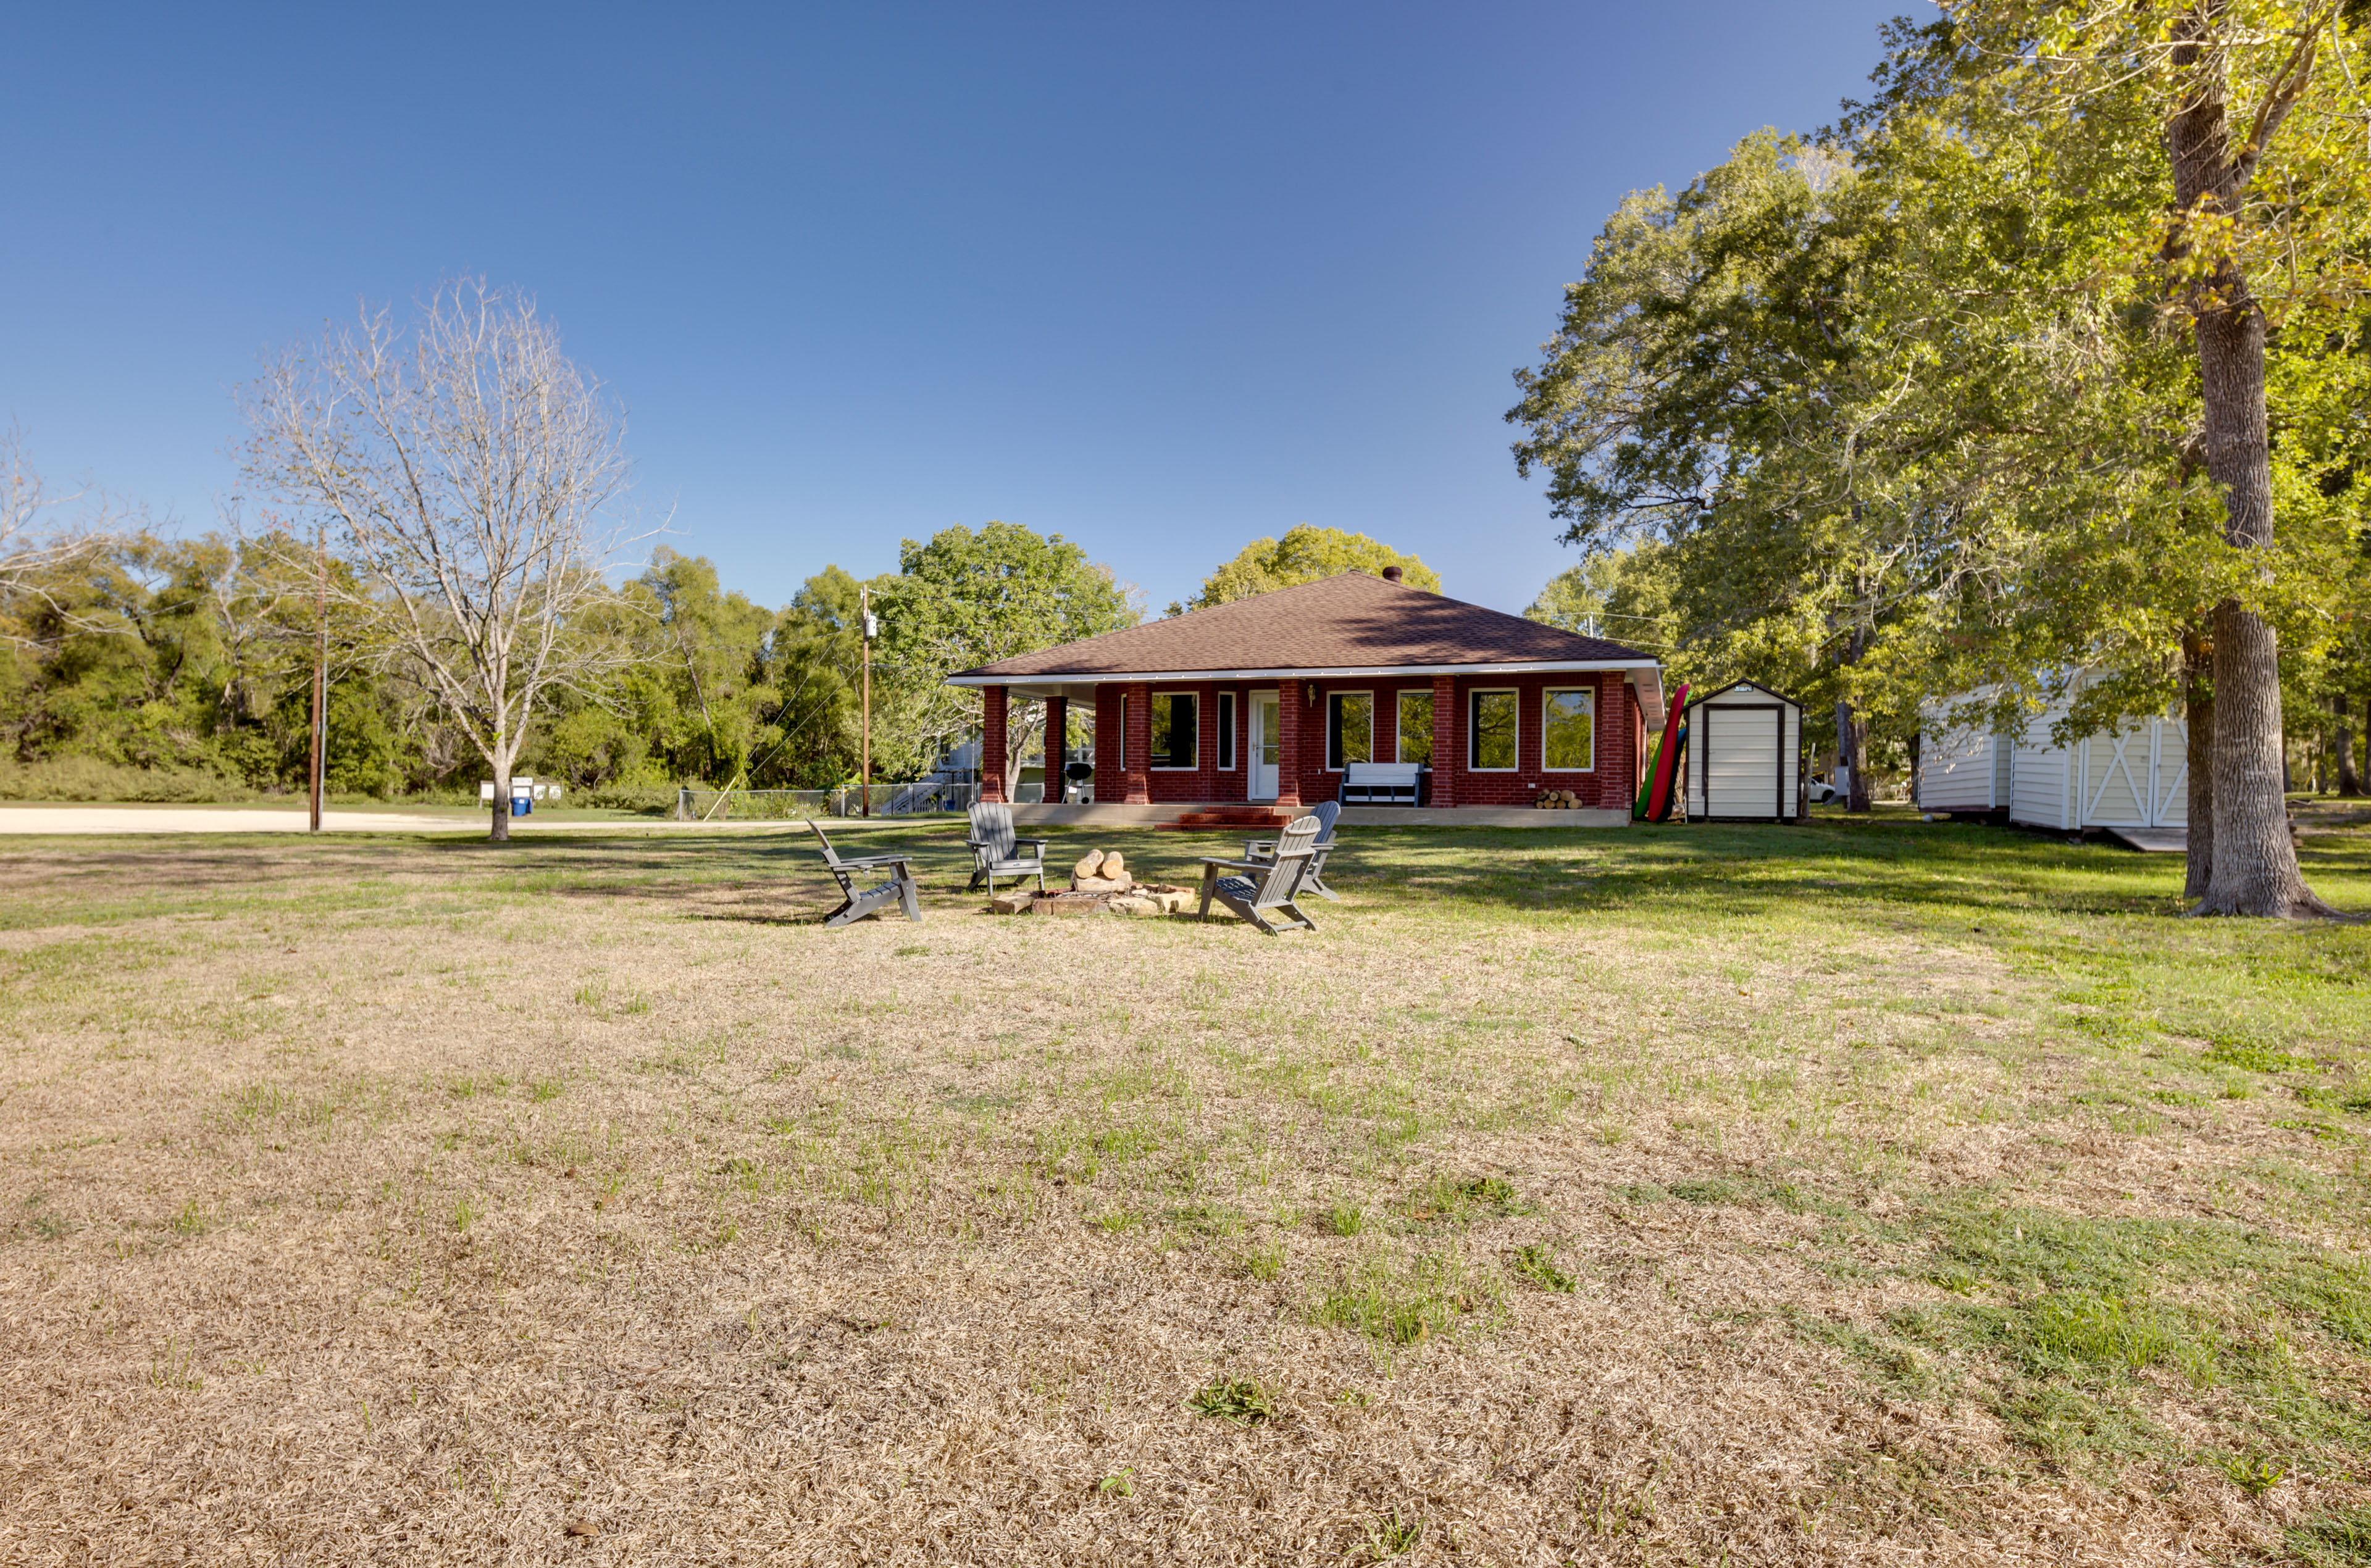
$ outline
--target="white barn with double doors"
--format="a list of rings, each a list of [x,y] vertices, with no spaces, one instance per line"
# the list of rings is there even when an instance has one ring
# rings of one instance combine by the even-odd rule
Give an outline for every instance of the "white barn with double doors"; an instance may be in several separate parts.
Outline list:
[[[1686,785],[1689,821],[1794,821],[1802,814],[1802,704],[1756,683],[1741,680],[1687,703]]]
[[[2019,734],[1946,728],[1936,716],[1922,732],[1914,800],[1928,812],[1999,813],[2019,824],[2071,832],[2086,829],[2184,829],[2187,824],[2187,730],[2181,719],[2157,716],[2062,746],[2052,744],[2051,728],[2066,711],[2062,702],[2030,718]],[[1938,717],[1946,704],[1928,709]]]

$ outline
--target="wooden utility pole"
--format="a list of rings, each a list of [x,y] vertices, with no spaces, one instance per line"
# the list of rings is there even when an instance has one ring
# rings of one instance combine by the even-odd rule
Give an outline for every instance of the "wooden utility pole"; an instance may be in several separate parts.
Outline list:
[[[870,650],[877,625],[869,606],[869,589],[860,589],[862,652],[861,772],[862,814],[870,817]]]
[[[309,795],[309,831],[318,835],[322,829],[326,742],[326,679],[328,647],[326,607],[328,565],[325,525],[318,534],[317,584],[317,658],[314,674],[308,775]]]

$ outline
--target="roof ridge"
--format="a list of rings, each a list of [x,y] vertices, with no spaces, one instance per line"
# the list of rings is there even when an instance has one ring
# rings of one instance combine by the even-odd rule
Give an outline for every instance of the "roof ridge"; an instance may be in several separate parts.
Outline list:
[[[952,679],[1116,678],[1126,675],[1266,668],[1377,668],[1522,663],[1657,666],[1660,661],[1635,649],[1350,569],[1323,577],[1168,616],[957,673]]]

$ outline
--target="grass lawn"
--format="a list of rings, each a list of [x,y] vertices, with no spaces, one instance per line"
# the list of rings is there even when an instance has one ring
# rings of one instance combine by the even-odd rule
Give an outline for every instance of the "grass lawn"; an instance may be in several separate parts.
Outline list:
[[[803,833],[534,835],[503,847],[423,837],[19,838],[0,843],[0,1561],[780,1562],[2371,1562],[2371,928],[2180,920],[2180,859],[1899,817],[1790,828],[1345,832],[1319,933],[1269,940],[1232,921],[996,918],[964,893],[954,825],[850,831],[842,847],[919,852],[929,919],[821,930],[833,894]],[[2371,910],[2371,822],[2321,810],[2306,842],[2310,880],[2341,906]],[[1122,847],[1139,876],[1186,882],[1220,839],[1066,830],[1056,855]]]

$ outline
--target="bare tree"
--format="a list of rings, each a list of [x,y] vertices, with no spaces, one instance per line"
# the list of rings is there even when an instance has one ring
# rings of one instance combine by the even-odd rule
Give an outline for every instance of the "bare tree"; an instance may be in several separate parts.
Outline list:
[[[492,775],[492,839],[507,839],[511,773],[543,701],[563,688],[597,698],[603,679],[633,661],[631,651],[589,627],[594,609],[620,602],[603,573],[630,536],[618,515],[630,481],[621,416],[599,385],[573,363],[530,300],[467,281],[444,283],[407,328],[365,306],[354,329],[328,329],[319,342],[276,359],[241,400],[253,432],[246,467],[251,478],[323,527],[355,572],[354,602],[375,620],[375,643],[390,669],[419,682],[485,760]]]
[[[23,592],[40,593],[42,576],[70,565],[101,547],[120,519],[116,509],[95,488],[87,487],[62,493],[52,490],[33,466],[20,429],[13,425],[0,432],[0,601]],[[0,637],[12,636],[0,622]]]

